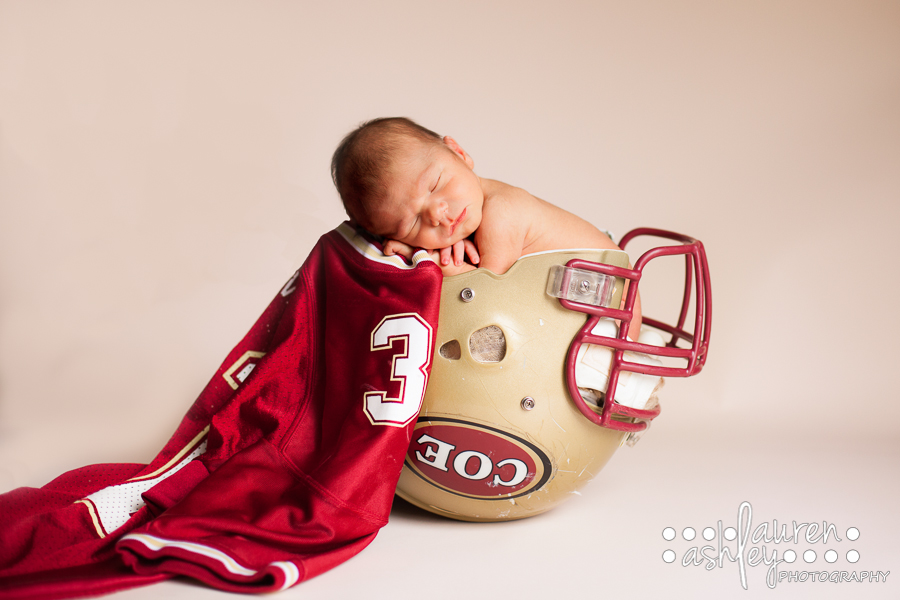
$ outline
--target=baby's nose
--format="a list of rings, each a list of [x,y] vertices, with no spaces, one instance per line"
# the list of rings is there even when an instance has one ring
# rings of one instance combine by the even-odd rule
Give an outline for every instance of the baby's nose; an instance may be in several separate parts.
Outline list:
[[[430,217],[431,217],[432,225],[436,227],[441,225],[449,219],[448,208],[447,204],[444,202],[437,202],[432,205]]]

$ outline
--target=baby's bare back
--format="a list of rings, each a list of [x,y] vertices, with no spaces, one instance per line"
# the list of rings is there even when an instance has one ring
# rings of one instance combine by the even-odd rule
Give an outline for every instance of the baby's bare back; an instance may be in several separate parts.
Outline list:
[[[475,242],[481,256],[480,266],[499,274],[505,273],[521,255],[544,251],[577,248],[618,249],[616,245],[604,234],[588,222],[521,189],[496,181],[483,179],[485,194],[481,224],[475,235]]]

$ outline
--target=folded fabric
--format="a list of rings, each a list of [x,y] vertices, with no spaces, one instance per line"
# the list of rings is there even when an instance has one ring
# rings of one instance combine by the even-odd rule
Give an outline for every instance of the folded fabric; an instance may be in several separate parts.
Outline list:
[[[378,243],[345,223],[322,237],[309,256],[226,359],[184,417],[173,436],[150,464],[93,465],[66,473],[40,489],[21,488],[0,496],[0,598],[59,598],[101,594],[186,574],[224,591],[263,592],[284,589],[336,566],[364,548],[387,521],[395,488],[430,371],[439,306],[441,270],[421,251],[409,265],[399,257],[384,257]]]

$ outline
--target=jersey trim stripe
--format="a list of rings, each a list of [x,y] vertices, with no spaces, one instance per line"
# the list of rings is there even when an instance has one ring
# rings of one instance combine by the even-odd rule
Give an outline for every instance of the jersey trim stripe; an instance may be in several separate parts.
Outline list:
[[[240,564],[229,555],[217,549],[198,543],[167,539],[147,534],[127,534],[121,538],[120,542],[131,540],[143,544],[149,551],[158,552],[166,548],[174,548],[201,555],[219,562],[227,571],[235,575],[250,577],[256,575],[258,571],[251,569]]]
[[[342,223],[335,230],[358,252],[366,258],[372,261],[402,269],[407,270],[416,268],[420,262],[426,261],[434,263],[428,252],[424,250],[420,250],[414,253],[412,257],[412,264],[407,264],[403,258],[397,255],[387,256],[346,223]]]
[[[295,585],[300,580],[300,572],[298,568],[294,563],[287,561],[278,561],[270,564],[271,567],[275,567],[281,569],[284,573],[284,582],[279,591],[287,589]]]
[[[209,424],[203,429],[193,439],[164,465],[152,473],[140,476],[127,480],[127,482],[131,482],[154,478],[163,473],[179,462],[183,456],[193,449],[195,445],[199,443],[206,435],[210,428]]]
[[[96,532],[100,538],[104,538],[108,535],[103,528],[99,516],[98,516],[96,507],[92,501],[88,499],[75,500],[75,504],[81,503],[85,505],[89,513]]]
[[[171,548],[200,555],[218,562],[228,572],[238,576],[251,577],[258,575],[259,571],[252,569],[237,562],[233,557],[218,549],[199,543],[168,539],[143,533],[129,534],[122,537],[121,542],[129,541],[138,542],[154,553],[162,551],[167,548]],[[278,569],[282,574],[284,580],[278,591],[287,589],[295,585],[300,579],[301,573],[297,565],[289,561],[276,561],[267,565],[273,569]]]

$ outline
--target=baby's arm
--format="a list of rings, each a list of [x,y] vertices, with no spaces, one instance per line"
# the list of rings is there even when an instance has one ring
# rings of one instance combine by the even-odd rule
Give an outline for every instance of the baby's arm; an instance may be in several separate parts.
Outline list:
[[[481,253],[481,261],[479,266],[499,275],[506,273],[524,253],[523,250],[525,237],[521,222],[514,217],[509,219],[483,219],[481,227],[475,232],[475,241]]]
[[[534,211],[529,205],[532,198],[527,192],[501,183],[503,193],[494,193],[486,197],[482,209],[482,219],[479,227],[475,233],[475,242],[481,254],[481,261],[478,266],[499,275],[506,273],[522,255],[527,253],[526,246]],[[485,182],[493,188],[497,187],[497,182]]]

